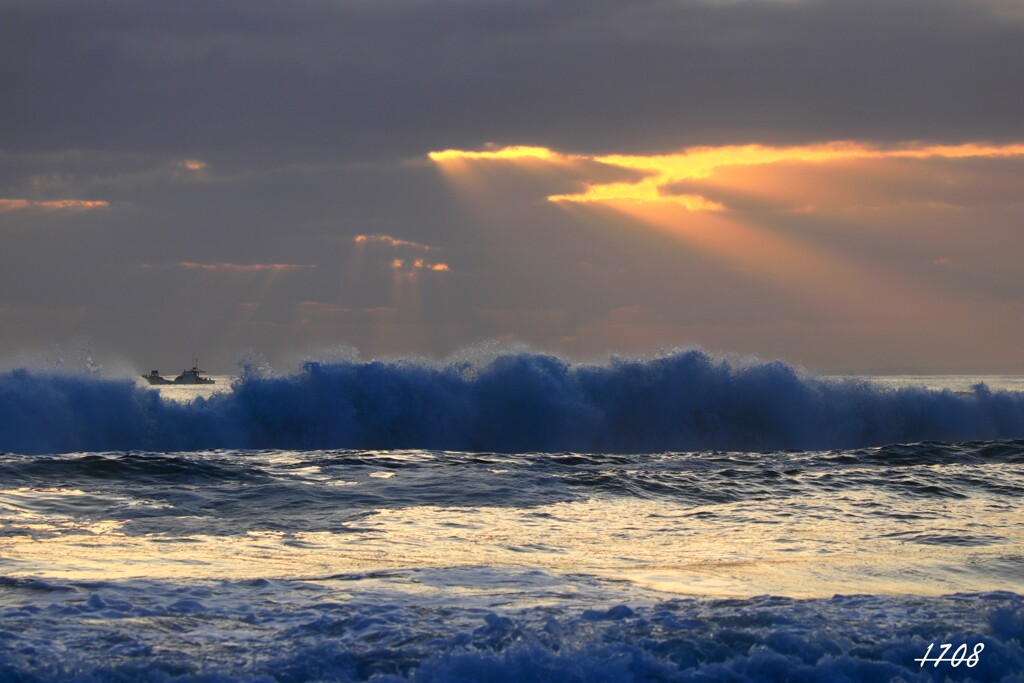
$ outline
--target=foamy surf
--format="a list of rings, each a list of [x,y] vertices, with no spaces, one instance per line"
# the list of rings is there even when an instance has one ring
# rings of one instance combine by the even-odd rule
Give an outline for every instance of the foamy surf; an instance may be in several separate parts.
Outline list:
[[[306,363],[297,374],[274,377],[243,377],[231,390],[185,403],[164,399],[157,391],[142,389],[133,381],[19,370],[0,374],[0,450],[30,454],[104,450],[301,449],[421,449],[506,452],[555,451],[626,453],[719,449],[751,451],[848,448],[928,440],[956,441],[1024,437],[1024,393],[991,390],[982,383],[965,392],[937,391],[914,387],[892,388],[862,380],[825,379],[805,375],[780,362],[736,364],[693,350],[648,360],[612,359],[604,364],[577,364],[552,356],[529,353],[505,353],[482,365],[466,363],[434,364],[419,361]]]

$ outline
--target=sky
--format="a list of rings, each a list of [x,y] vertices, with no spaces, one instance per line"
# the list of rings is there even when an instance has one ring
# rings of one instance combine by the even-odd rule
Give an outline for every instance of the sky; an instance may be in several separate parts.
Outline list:
[[[691,347],[784,360],[825,373],[1024,373],[1024,21],[1022,0],[473,0],[121,1],[0,0],[0,367],[89,356],[108,367],[175,372],[197,356],[210,371],[230,372],[240,357],[260,357],[280,366],[302,358],[449,357],[481,348],[526,346],[583,360]]]

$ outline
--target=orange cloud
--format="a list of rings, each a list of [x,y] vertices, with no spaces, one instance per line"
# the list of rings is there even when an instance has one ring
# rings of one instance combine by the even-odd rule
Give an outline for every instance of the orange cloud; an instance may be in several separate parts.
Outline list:
[[[375,234],[371,235],[361,234],[352,238],[358,248],[368,244],[378,244],[389,248],[410,250],[416,252],[436,252],[439,248],[429,245],[397,238],[384,234]],[[451,270],[447,263],[427,261],[423,256],[401,258],[393,258],[387,263],[396,276],[413,276],[417,272],[423,270],[438,272],[446,272]],[[356,264],[361,257],[361,249],[356,249]]]
[[[545,147],[531,146],[511,146],[480,151],[472,151],[451,149],[429,152],[428,157],[435,162],[466,160],[509,160],[514,161],[526,159],[553,161],[561,159],[567,156],[553,151]]]
[[[671,186],[685,181],[710,178],[723,169],[738,167],[753,167],[798,162],[828,168],[831,163],[855,160],[912,159],[959,159],[975,157],[997,158],[1024,155],[1024,145],[1018,144],[1002,146],[967,144],[952,146],[928,146],[881,149],[853,142],[832,142],[823,144],[797,147],[769,147],[758,145],[692,148],[678,153],[662,155],[610,155],[594,157],[598,162],[649,172],[648,176],[635,183],[592,184],[582,193],[549,196],[549,201],[594,202],[624,199],[645,202],[676,202],[691,210],[723,210],[723,204],[698,194],[675,194]]]
[[[601,202],[636,202],[640,203],[661,202],[678,204],[691,211],[717,211],[724,210],[724,205],[697,194],[677,194],[664,192],[655,179],[645,179],[636,183],[622,182],[596,185],[590,186],[584,193],[551,195],[547,199],[552,202],[576,202],[580,203]]]
[[[78,211],[105,208],[109,206],[109,202],[100,200],[84,200],[70,199],[48,200],[37,200],[0,198],[0,213],[30,209],[47,210],[67,210]]]
[[[408,248],[416,250],[428,251],[432,251],[437,248],[430,245],[397,238],[384,234],[375,234],[371,235],[361,234],[354,237],[353,240],[357,245],[362,245],[370,243],[382,244],[394,248]]]
[[[427,156],[454,190],[482,208],[493,207],[531,182],[560,186],[568,182],[578,185],[578,180],[584,178],[591,182],[610,182],[642,176],[632,170],[594,162],[593,157],[563,153],[544,147],[522,146],[490,147],[481,151],[449,149],[429,152]]]
[[[394,259],[391,263],[391,268],[397,271],[401,271],[409,273],[421,270],[426,270],[438,272],[446,272],[451,270],[447,263],[430,263],[421,258],[411,260],[401,259]]]
[[[270,263],[240,264],[227,262],[207,263],[182,261],[175,264],[168,265],[140,264],[141,269],[175,268],[208,272],[214,272],[240,274],[251,273],[263,273],[280,274],[300,270],[315,269],[316,265]]]

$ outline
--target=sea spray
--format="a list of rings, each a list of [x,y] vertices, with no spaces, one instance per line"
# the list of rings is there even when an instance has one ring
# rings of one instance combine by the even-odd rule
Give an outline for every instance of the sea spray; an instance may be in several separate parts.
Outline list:
[[[294,449],[424,449],[505,452],[556,451],[637,453],[653,451],[827,449],[934,440],[953,441],[1024,437],[1024,393],[991,391],[981,384],[965,394],[916,388],[888,389],[863,380],[816,379],[780,362],[733,363],[694,349],[652,359],[613,358],[603,364],[576,364],[552,355],[523,352],[501,354],[481,365],[464,362],[441,364],[410,360],[307,362],[294,374],[272,377],[251,374],[239,379],[231,392],[183,403],[166,400],[129,380],[17,370],[0,374],[0,450],[30,454],[105,450]]]

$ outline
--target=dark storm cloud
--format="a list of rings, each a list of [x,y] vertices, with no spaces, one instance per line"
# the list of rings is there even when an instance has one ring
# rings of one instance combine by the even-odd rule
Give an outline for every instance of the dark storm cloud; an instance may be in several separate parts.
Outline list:
[[[566,0],[562,2],[416,1],[336,2],[78,2],[41,0],[0,3],[0,147],[10,150],[96,149],[206,156],[214,160],[378,158],[417,154],[444,147],[473,148],[485,141],[524,142],[585,151],[649,150],[749,140],[776,142],[815,139],[1008,139],[1019,134],[1024,98],[1024,16],[1009,3],[912,0],[698,2]]]
[[[572,212],[545,197],[585,191],[589,183],[638,182],[645,172],[573,156],[556,165],[467,160],[463,176],[448,175],[424,156],[431,149],[480,149],[485,143],[535,145],[581,154],[659,152],[716,144],[784,144],[846,139],[884,143],[1018,140],[1024,105],[1024,18],[1020,3],[889,0],[629,1],[341,0],[171,2],[0,0],[0,358],[77,335],[150,369],[197,354],[226,370],[246,346],[277,356],[296,349],[354,344],[365,353],[444,353],[481,339],[501,336],[586,353],[695,343],[859,368],[902,362],[892,350],[862,351],[886,324],[863,312],[861,334],[847,337],[848,313],[791,291],[632,221]],[[883,261],[937,285],[988,292],[975,324],[995,367],[1018,367],[1019,211],[1012,202],[1020,173],[1011,162],[980,162],[969,186],[851,184],[854,204],[877,196],[958,202],[963,211],[905,215],[901,224],[861,217],[863,224],[808,225],[813,216],[772,211],[699,178],[687,189],[717,196],[781,234],[802,236],[865,262]],[[853,182],[839,170],[818,181]],[[917,358],[910,337],[899,358]],[[956,304],[973,311],[980,295]],[[934,324],[919,333],[939,339]]]

